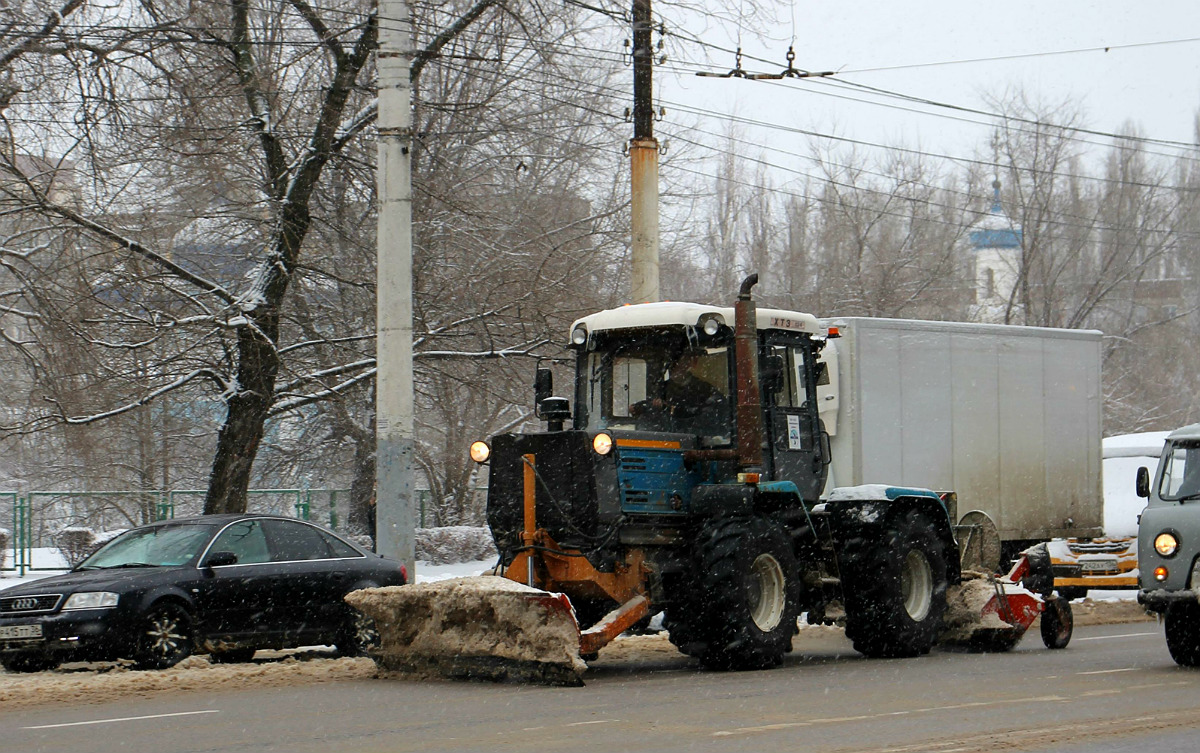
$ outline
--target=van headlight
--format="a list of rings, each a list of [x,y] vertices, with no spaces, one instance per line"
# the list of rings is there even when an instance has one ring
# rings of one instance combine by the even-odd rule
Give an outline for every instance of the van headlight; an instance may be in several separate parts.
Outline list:
[[[1165,557],[1171,557],[1177,552],[1179,544],[1176,536],[1172,532],[1164,531],[1157,535],[1154,540],[1154,548],[1159,555]]]
[[[117,593],[109,592],[80,592],[70,595],[62,608],[64,611],[71,610],[109,608],[117,606],[119,597]]]

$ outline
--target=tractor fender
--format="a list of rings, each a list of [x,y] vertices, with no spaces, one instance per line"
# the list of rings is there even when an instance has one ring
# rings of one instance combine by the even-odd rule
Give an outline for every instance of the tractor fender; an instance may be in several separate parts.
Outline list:
[[[948,512],[940,497],[933,491],[880,486],[877,490],[873,485],[869,487],[857,487],[833,490],[825,506],[831,516],[831,522],[835,537],[841,542],[866,533],[872,533],[891,525],[910,512],[918,512],[931,522],[947,554],[947,575],[951,583],[957,583],[961,576],[957,544],[954,539]]]
[[[707,518],[734,516],[748,516],[753,513],[756,493],[753,487],[740,484],[706,484],[697,486],[692,489],[690,508],[692,513],[697,516]]]

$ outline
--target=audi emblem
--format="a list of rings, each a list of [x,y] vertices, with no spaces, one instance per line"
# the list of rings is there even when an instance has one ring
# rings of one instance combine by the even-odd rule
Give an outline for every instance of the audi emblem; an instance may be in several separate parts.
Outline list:
[[[12,608],[16,611],[24,611],[37,609],[38,601],[36,598],[17,598],[12,603]]]

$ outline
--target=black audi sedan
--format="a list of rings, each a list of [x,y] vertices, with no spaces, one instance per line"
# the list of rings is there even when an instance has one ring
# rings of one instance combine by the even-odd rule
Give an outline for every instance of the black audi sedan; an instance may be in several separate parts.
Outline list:
[[[256,650],[332,644],[343,654],[360,655],[379,638],[369,620],[343,602],[345,594],[364,587],[405,584],[408,575],[402,564],[365,550],[316,525],[289,518],[254,515],[216,515],[154,523],[125,532],[88,557],[70,572],[0,590],[0,663],[11,672],[41,671],[68,661],[132,660],[138,668],[168,668],[195,652],[209,653],[214,662],[248,661]]]

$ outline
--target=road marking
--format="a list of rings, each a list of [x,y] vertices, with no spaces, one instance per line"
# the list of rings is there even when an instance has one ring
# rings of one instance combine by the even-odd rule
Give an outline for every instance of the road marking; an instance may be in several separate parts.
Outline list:
[[[132,717],[114,718],[77,722],[22,727],[22,729],[31,730],[94,725],[174,717],[220,713],[220,710],[203,710],[199,711],[180,712]]]
[[[947,711],[955,711],[1018,704],[1049,702],[1063,702],[1071,700],[1063,696],[1051,695],[1044,696],[985,702],[970,702],[945,706],[922,708],[865,715],[815,719],[722,730],[710,734],[715,737],[726,737],[792,729],[796,728],[854,721],[860,721],[901,715]]]
[[[1094,675],[1118,673],[1134,671],[1138,671],[1139,668],[1133,667],[1128,668],[1124,668],[1105,670],[1101,670],[1081,672],[1075,673],[1078,675]]]
[[[570,723],[563,726],[573,727],[589,725],[611,723],[616,723],[620,721],[616,719],[607,719],[605,720],[598,720]]]
[[[1157,636],[1158,632],[1141,632],[1143,633],[1124,634],[1101,636],[1092,636],[1072,639],[1076,642],[1087,641],[1104,640],[1126,638],[1148,636]]]

